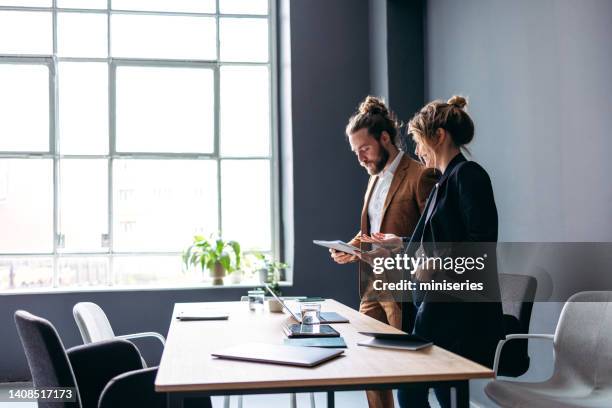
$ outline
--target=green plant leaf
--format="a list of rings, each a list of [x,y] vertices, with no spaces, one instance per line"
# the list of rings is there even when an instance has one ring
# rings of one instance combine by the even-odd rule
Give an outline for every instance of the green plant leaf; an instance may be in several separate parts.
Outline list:
[[[239,269],[241,264],[241,249],[240,245],[237,241],[233,241],[233,240],[228,242],[228,244],[232,249],[235,255],[236,265],[236,269]]]
[[[215,252],[219,255],[222,253],[224,248],[225,244],[223,240],[219,238],[219,239],[216,240],[216,247]]]
[[[223,267],[227,272],[232,272],[231,266],[231,262],[229,254],[225,253],[224,253],[219,257],[219,261]]]
[[[188,269],[189,265],[190,254],[193,247],[193,245],[190,245],[182,254],[182,261]]]

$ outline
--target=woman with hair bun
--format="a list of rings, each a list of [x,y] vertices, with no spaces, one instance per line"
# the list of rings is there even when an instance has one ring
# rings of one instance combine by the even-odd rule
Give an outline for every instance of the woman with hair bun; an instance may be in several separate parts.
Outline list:
[[[427,166],[439,170],[442,176],[432,191],[406,250],[407,256],[448,257],[482,256],[486,249],[486,267],[479,271],[462,272],[457,269],[444,271],[426,267],[418,267],[412,278],[418,282],[446,281],[463,282],[467,281],[483,283],[484,291],[477,293],[466,291],[450,292],[429,290],[414,293],[414,305],[417,310],[413,333],[432,341],[437,345],[481,364],[492,367],[497,342],[504,336],[502,307],[500,300],[495,248],[498,236],[498,216],[490,178],[486,171],[474,161],[468,161],[462,152],[474,136],[474,123],[464,109],[467,103],[466,99],[460,96],[454,96],[446,102],[434,101],[425,106],[409,121],[409,130],[416,145],[416,153]],[[402,407],[428,407],[428,388],[434,388],[441,407],[450,406],[450,388],[437,386],[433,383],[429,386],[399,390],[398,399]],[[391,247],[401,244],[401,238],[390,234],[373,234],[369,241]]]

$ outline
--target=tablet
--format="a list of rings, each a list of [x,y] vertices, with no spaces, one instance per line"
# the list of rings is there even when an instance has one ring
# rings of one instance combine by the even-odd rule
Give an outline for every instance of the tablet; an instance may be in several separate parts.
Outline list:
[[[358,332],[360,334],[376,338],[377,339],[391,340],[404,341],[418,341],[426,343],[430,341],[419,336],[413,334],[399,333],[393,333],[371,332]]]
[[[356,343],[359,344],[357,345],[370,347],[391,349],[408,350],[415,351],[432,346],[433,343],[419,336],[410,334],[398,333],[383,333],[363,332],[359,332],[360,334],[373,337],[370,340]]]
[[[283,327],[285,334],[290,338],[318,337],[338,337],[341,335],[337,331],[330,326],[323,324],[310,325],[294,324]]]
[[[313,243],[317,245],[347,253],[353,255],[357,255],[362,252],[360,249],[354,246],[339,240],[332,241],[314,240],[313,239]]]

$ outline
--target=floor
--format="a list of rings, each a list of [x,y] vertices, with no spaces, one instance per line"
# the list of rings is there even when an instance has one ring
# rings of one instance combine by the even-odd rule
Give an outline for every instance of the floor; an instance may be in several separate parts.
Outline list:
[[[272,395],[248,395],[243,398],[243,408],[285,408],[290,406],[290,396],[287,394],[276,394]],[[335,407],[342,408],[348,407],[353,408],[368,408],[367,401],[363,391],[353,391],[349,392],[335,392]],[[33,402],[7,402],[8,389],[25,388],[30,384],[24,383],[0,384],[0,408],[37,408],[37,404]],[[310,408],[310,400],[308,394],[298,394],[297,399],[297,408],[303,407]],[[326,393],[315,393],[315,402],[317,407],[326,407]],[[223,408],[224,397],[212,397],[213,408]],[[238,398],[234,396],[230,400],[230,408],[238,408]],[[440,408],[432,394],[430,395],[430,403],[433,408]],[[396,399],[396,407],[398,406]]]
[[[276,394],[274,395],[250,395],[243,397],[243,408],[282,408],[289,407],[290,403],[290,396],[287,394]],[[336,407],[367,408],[367,401],[365,397],[365,393],[361,391],[354,391],[352,392],[337,392],[335,395]],[[7,402],[5,397],[10,389],[26,387],[30,384],[11,383],[13,384],[0,384],[0,408],[37,408],[37,404],[32,402]],[[308,394],[297,394],[297,408],[306,407],[310,408],[310,400]],[[317,407],[326,407],[326,393],[315,393],[315,401]],[[223,408],[223,397],[212,397],[213,408]],[[235,396],[230,398],[230,408],[238,408],[238,398]]]

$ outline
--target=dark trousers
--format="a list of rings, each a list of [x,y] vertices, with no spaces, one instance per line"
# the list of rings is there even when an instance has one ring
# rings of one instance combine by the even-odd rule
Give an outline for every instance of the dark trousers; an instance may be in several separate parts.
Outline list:
[[[401,408],[431,408],[428,399],[429,389],[433,388],[437,399],[441,408],[450,408],[451,404],[450,387],[433,387],[433,385],[424,384],[422,385],[416,385],[409,388],[398,389],[398,400]]]

